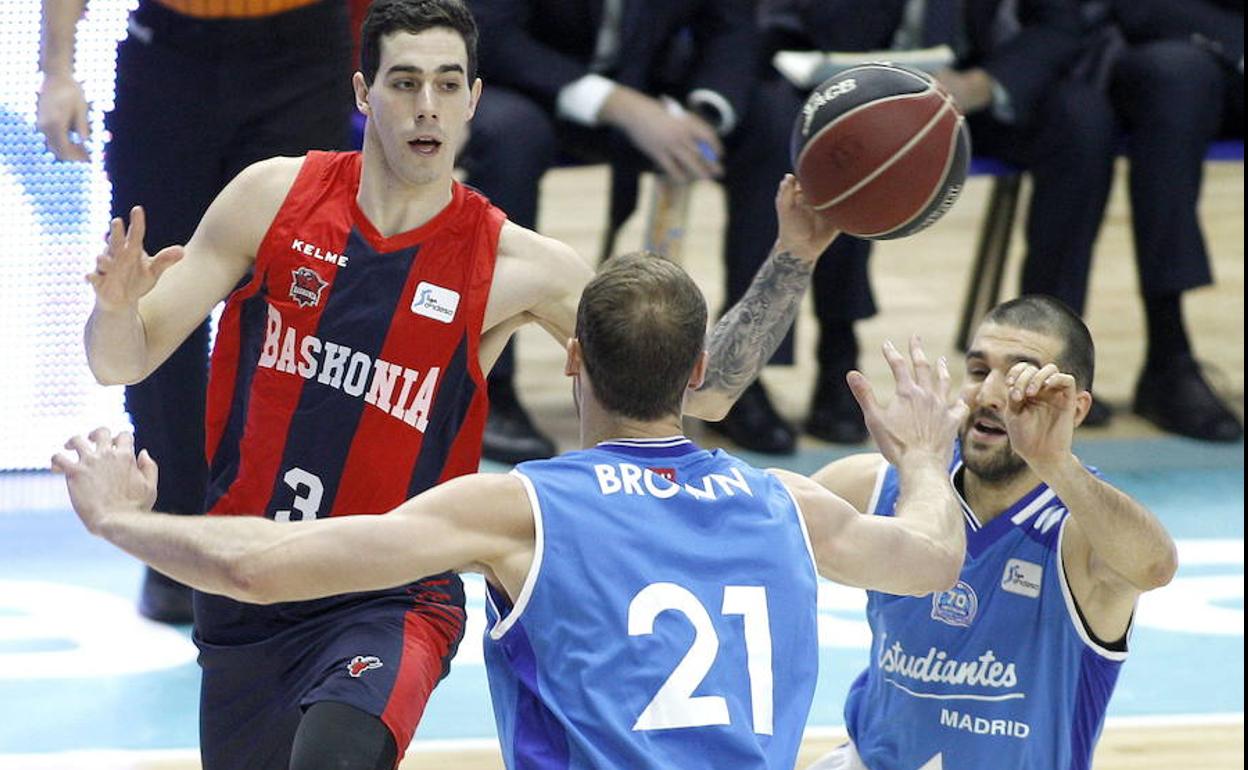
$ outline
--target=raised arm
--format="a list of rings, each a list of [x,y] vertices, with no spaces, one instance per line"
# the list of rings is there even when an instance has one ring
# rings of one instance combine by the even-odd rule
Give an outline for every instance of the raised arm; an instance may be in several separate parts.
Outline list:
[[[101,427],[86,438],[76,436],[67,445],[78,457],[61,454],[53,458],[53,468],[66,476],[72,504],[88,530],[174,578],[200,590],[258,604],[309,599],[348,592],[383,589],[449,570],[490,571],[499,565],[513,577],[527,571],[527,564],[510,563],[532,554],[533,520],[521,480],[508,475],[480,475],[459,478],[438,486],[383,516],[349,516],[302,522],[279,523],[260,517],[184,517],[150,513],[155,496],[157,466],[144,452],[135,458],[132,437],[125,433],[114,436]]]
[[[938,361],[934,375],[916,338],[911,343],[910,363],[889,342],[883,351],[896,380],[896,394],[887,408],[880,408],[864,375],[852,372],[848,382],[864,413],[865,420],[885,459],[898,469],[901,491],[893,517],[862,515],[856,507],[814,481],[788,472],[776,472],[791,490],[803,512],[821,575],[841,583],[897,594],[921,595],[947,589],[956,583],[965,553],[965,535],[960,506],[948,477],[948,465],[956,432],[967,410],[964,403],[949,404],[950,378],[945,359]],[[861,506],[879,470],[878,456],[867,456],[865,461],[839,462],[815,475],[825,483],[833,482]]]
[[[743,296],[713,327],[707,343],[710,359],[705,383],[686,401],[686,411],[693,416],[713,421],[722,419],[739,396],[757,377],[788,331],[797,315],[818,259],[838,233],[826,218],[807,204],[795,177],[786,174],[780,185],[775,199],[779,225],[776,244]]]
[[[257,163],[241,172],[213,201],[187,246],[170,245],[150,257],[144,249],[145,215],[141,207],[133,208],[128,229],[119,219],[112,220],[106,250],[97,258],[94,271],[86,277],[95,290],[95,306],[84,331],[88,361],[97,380],[103,384],[126,384],[140,381],[161,364],[245,275],[253,263],[257,249],[297,173],[301,159],[277,158]]]
[[[74,77],[73,69],[76,25],[85,10],[86,0],[42,0],[41,39],[39,67],[43,77],[38,95],[37,125],[51,151],[58,160],[85,161],[88,156],[83,144],[89,134],[88,107],[81,85]]]
[[[1126,631],[1139,594],[1168,584],[1177,569],[1177,547],[1159,521],[1147,508],[1098,477],[1081,464],[1072,451],[1074,427],[1084,394],[1078,391],[1074,377],[1060,371],[1053,363],[1040,368],[1022,361],[1010,369],[1006,381],[1011,393],[1003,418],[1012,448],[1065,504],[1070,513],[1062,541],[1062,560],[1072,592],[1086,622],[1101,640],[1120,639]]]

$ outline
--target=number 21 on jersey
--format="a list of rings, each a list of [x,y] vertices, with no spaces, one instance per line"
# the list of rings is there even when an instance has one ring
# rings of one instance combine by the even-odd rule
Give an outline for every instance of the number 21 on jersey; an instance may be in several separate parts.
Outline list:
[[[695,635],[690,648],[638,717],[632,729],[636,731],[696,727],[730,724],[726,698],[716,695],[693,695],[713,666],[719,647],[719,639],[709,612],[690,590],[669,581],[649,584],[633,598],[628,607],[628,632],[631,637],[653,634],[655,621],[661,613],[671,610],[684,615],[694,628]],[[766,588],[759,586],[725,586],[721,614],[742,616],[744,621],[746,654],[752,706],[753,729],[755,733],[769,735],[773,734],[773,706],[772,639],[767,606]]]

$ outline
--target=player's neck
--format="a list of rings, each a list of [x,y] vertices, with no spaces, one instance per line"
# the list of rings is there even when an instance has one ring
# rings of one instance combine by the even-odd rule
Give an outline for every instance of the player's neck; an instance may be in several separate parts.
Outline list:
[[[1042,481],[1027,467],[1013,478],[1001,481],[987,481],[964,468],[961,481],[961,492],[965,501],[981,525],[986,525],[1011,507]]]
[[[584,414],[581,425],[581,443],[583,448],[590,448],[602,442],[617,439],[631,439],[664,438],[683,435],[683,428],[681,419],[675,415],[657,420],[649,421],[635,420],[600,411],[596,415]]]
[[[452,201],[452,178],[449,173],[422,184],[404,180],[390,170],[379,149],[375,152],[364,152],[357,198],[360,210],[382,236],[389,237],[418,228],[427,223],[443,210]]]

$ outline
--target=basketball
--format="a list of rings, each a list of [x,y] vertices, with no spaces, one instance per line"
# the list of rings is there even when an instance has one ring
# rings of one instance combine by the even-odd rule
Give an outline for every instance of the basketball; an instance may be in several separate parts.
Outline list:
[[[847,69],[821,84],[805,102],[793,129],[791,149],[794,168],[808,202],[826,214],[844,233],[875,240],[899,238],[917,233],[935,222],[955,203],[964,186],[971,150],[966,122],[946,90],[929,74],[886,63],[872,63]]]

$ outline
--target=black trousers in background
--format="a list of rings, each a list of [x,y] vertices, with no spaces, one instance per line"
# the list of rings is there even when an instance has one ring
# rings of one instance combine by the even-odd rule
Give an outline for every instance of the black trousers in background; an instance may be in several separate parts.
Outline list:
[[[470,182],[519,225],[536,228],[540,180],[563,153],[578,157],[596,149],[599,157],[586,157],[587,161],[606,160],[603,150],[623,144],[607,130],[587,130],[556,119],[536,101],[513,89],[495,85],[485,89],[474,117],[471,137],[464,159]],[[788,138],[802,99],[798,93],[780,79],[761,82],[739,126],[726,141],[724,188],[727,206],[727,225],[724,242],[727,307],[740,298],[769,254],[776,236],[775,194],[782,175],[791,169]],[[836,351],[850,343],[842,339],[846,330],[852,331],[852,322],[875,313],[867,278],[867,243],[841,237],[822,259],[815,278],[815,304],[821,327],[820,356],[834,361]],[[509,355],[502,356],[490,376],[510,378],[514,364]],[[772,360],[776,363],[791,363],[793,357],[791,334]]]
[[[1029,124],[1020,127],[1000,122],[984,111],[968,118],[975,152],[994,156],[1027,169],[1032,179],[1032,196],[1026,224],[1027,253],[1022,276],[1021,293],[1041,293],[1056,296],[1082,315],[1084,309],[1093,248],[1102,220],[1112,180],[1117,128],[1107,96],[1092,86],[1069,81],[1057,84]]]
[[[1146,296],[1174,295],[1212,282],[1212,271],[1197,212],[1208,143],[1217,137],[1224,123],[1237,121],[1242,135],[1243,100],[1242,79],[1237,82],[1210,54],[1183,40],[1171,40],[1128,46],[1111,70],[1110,97],[1116,114],[1126,135],[1132,221],[1141,292]]]
[[[132,206],[143,205],[147,213],[146,249],[151,254],[168,245],[186,243],[214,196],[241,170],[255,161],[278,155],[300,155],[310,149],[340,149],[346,146],[353,103],[350,87],[351,49],[347,6],[343,0],[328,0],[277,16],[251,20],[204,21],[188,18],[145,0],[130,18],[130,34],[118,46],[116,104],[105,120],[112,137],[106,149],[106,169],[112,184],[112,213],[126,218]],[[207,474],[204,453],[204,402],[206,393],[208,329],[202,324],[161,367],[140,383],[126,388],[126,405],[134,425],[137,447],[146,448],[162,465],[156,507],[175,513],[201,513]]]

